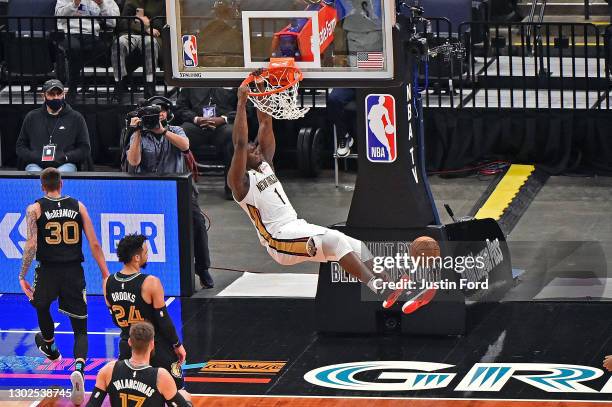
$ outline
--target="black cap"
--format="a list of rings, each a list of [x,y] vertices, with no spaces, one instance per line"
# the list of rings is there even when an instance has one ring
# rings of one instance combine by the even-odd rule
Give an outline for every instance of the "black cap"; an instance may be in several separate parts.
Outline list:
[[[62,91],[63,93],[64,89],[64,86],[62,82],[56,79],[50,79],[43,84],[43,92],[47,92],[53,89],[58,89]]]

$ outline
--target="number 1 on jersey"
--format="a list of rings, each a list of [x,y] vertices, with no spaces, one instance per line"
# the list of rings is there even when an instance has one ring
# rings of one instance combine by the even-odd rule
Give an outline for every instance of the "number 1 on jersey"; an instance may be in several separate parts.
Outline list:
[[[276,188],[274,189],[275,193],[276,193],[283,204],[284,206],[286,203],[282,196]]]

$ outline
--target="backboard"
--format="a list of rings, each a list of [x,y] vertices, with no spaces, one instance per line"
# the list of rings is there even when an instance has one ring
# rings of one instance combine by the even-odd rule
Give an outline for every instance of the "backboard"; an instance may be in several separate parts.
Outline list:
[[[166,53],[166,79],[171,84],[181,86],[236,86],[254,69],[267,67],[270,57],[293,57],[304,75],[304,84],[308,86],[373,86],[385,84],[394,79],[393,26],[395,22],[395,0],[166,0],[169,31],[164,38],[170,51]]]

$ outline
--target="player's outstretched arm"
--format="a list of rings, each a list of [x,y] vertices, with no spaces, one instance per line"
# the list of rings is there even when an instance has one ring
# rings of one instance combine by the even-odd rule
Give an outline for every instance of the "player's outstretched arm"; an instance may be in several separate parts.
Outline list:
[[[165,338],[172,345],[180,365],[186,360],[186,352],[178,336],[173,322],[170,317],[166,307],[163,287],[159,278],[153,276],[149,276],[144,280],[143,289],[145,292],[144,298],[147,302],[147,297],[151,298],[151,303],[154,309],[154,321],[158,329],[159,334]]]
[[[258,135],[258,140],[261,151],[266,161],[271,165],[273,165],[273,159],[275,154],[276,144],[273,129],[273,122],[271,116],[257,109],[257,115],[259,124]]]
[[[166,405],[181,407],[188,407],[192,406],[190,394],[185,391],[178,391],[175,382],[169,372],[163,368],[158,368],[157,384],[157,388],[166,401]]]
[[[238,201],[242,201],[248,192],[248,185],[246,176],[247,164],[248,136],[248,128],[246,108],[248,88],[244,86],[238,89],[238,98],[236,114],[232,137],[234,151],[231,164],[228,171],[227,180],[228,184],[231,189],[234,196]]]
[[[112,376],[113,369],[116,362],[112,361],[105,365],[98,373],[96,379],[96,383],[86,407],[101,407],[106,397],[107,393],[107,388]]]
[[[23,291],[30,301],[33,297],[33,290],[28,282],[25,278],[30,266],[36,255],[37,247],[37,221],[40,216],[40,207],[38,203],[28,206],[26,213],[27,229],[27,239],[25,245],[22,259],[22,263],[19,274],[19,281]]]
[[[85,205],[79,202],[79,209],[83,222],[83,226],[86,237],[89,243],[90,249],[95,260],[98,265],[102,275],[102,279],[105,280],[109,275],[108,267],[107,266],[102,249],[97,238],[92,222]]]

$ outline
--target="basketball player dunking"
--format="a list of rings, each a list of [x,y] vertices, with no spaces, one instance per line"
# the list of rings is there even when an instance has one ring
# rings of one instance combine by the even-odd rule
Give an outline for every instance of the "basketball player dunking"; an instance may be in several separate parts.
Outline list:
[[[113,323],[121,329],[119,348],[119,359],[130,359],[131,352],[128,342],[131,325],[145,321],[151,322],[155,329],[155,351],[151,359],[152,366],[166,368],[174,378],[177,389],[183,389],[184,383],[181,366],[187,356],[185,350],[179,339],[174,325],[168,313],[165,302],[163,287],[158,277],[141,273],[141,269],[146,267],[148,256],[148,247],[145,236],[133,234],[124,237],[118,244],[116,251],[118,259],[124,264],[124,268],[106,279],[103,284],[104,294],[107,305],[112,314]]]
[[[82,251],[82,233],[85,232],[92,254],[98,265],[104,279],[108,276],[107,266],[91,220],[85,206],[77,200],[61,193],[63,185],[60,172],[54,168],[46,168],[40,175],[42,189],[45,195],[27,208],[27,236],[19,278],[22,289],[36,310],[41,332],[36,334],[35,339],[36,346],[51,361],[61,360],[61,355],[55,343],[55,326],[50,311],[50,304],[58,298],[59,311],[69,316],[74,336],[73,355],[75,359],[74,369],[70,377],[73,387],[70,400],[79,406],[84,400],[84,372],[88,349],[86,287],[84,271],[81,265],[84,259]],[[39,263],[35,270],[35,277],[33,289],[25,278],[35,256]]]
[[[111,407],[137,406],[142,407],[162,407],[167,405],[177,407],[188,407],[192,406],[190,394],[183,390],[178,390],[169,372],[163,368],[155,368],[150,365],[150,356],[155,347],[154,340],[155,331],[152,325],[146,321],[130,325],[128,342],[131,349],[131,358],[123,360],[111,361],[98,372],[96,383],[87,407],[101,407],[107,394],[109,396]]]
[[[270,116],[258,110],[259,129],[258,134],[258,146],[248,142],[248,132],[246,109],[248,88],[243,86],[238,90],[238,103],[233,132],[234,153],[228,175],[228,184],[232,190],[234,199],[249,216],[258,233],[260,242],[275,261],[282,265],[293,265],[307,261],[316,262],[337,261],[349,273],[357,278],[372,291],[385,299],[383,306],[389,307],[399,298],[399,292],[381,289],[380,280],[388,280],[384,274],[374,274],[372,270],[372,255],[361,241],[350,237],[338,231],[311,224],[299,219],[274,172],[272,164],[276,147],[272,121]]]

